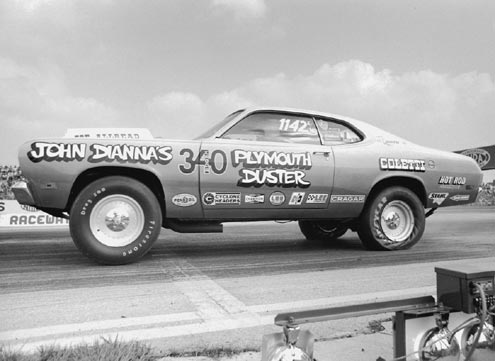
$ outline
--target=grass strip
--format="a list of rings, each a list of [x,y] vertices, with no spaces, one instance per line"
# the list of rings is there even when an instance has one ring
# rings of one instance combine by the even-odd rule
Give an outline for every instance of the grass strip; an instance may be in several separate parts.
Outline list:
[[[258,352],[259,349],[228,347],[219,347],[205,348],[200,350],[186,351],[178,351],[172,350],[161,355],[157,355],[150,346],[141,342],[122,342],[117,339],[113,340],[103,338],[92,344],[86,344],[69,347],[46,346],[39,348],[36,353],[28,354],[21,351],[11,350],[4,346],[0,345],[0,361],[155,361],[165,357],[195,357],[202,356],[214,359],[227,358],[246,352]]]
[[[117,339],[113,340],[102,338],[101,341],[94,342],[93,344],[86,344],[70,347],[66,347],[48,346],[39,348],[34,354],[26,354],[21,351],[11,350],[4,346],[0,346],[0,361],[97,361],[152,361],[158,358],[153,354],[150,346],[139,342],[122,342]]]

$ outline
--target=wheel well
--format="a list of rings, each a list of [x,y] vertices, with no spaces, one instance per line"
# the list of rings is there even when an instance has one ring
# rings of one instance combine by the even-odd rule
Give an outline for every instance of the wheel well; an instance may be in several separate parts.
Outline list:
[[[125,167],[98,167],[86,170],[78,176],[73,185],[67,203],[65,211],[69,212],[76,197],[82,190],[85,187],[89,184],[101,178],[109,176],[126,176],[134,179],[146,185],[156,196],[161,208],[163,217],[165,217],[165,199],[162,184],[156,175],[151,172],[145,170]]]
[[[369,194],[367,200],[372,201],[377,193],[389,187],[396,186],[401,186],[407,188],[417,195],[421,203],[426,207],[427,201],[427,197],[425,188],[421,181],[413,178],[401,177],[392,177],[382,180],[374,185]]]

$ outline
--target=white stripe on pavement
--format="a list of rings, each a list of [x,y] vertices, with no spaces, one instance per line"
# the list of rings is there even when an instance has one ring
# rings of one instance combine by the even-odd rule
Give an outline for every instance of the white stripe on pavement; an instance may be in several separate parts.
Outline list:
[[[31,342],[25,342],[9,345],[10,350],[20,351],[30,353],[37,351],[41,346],[52,345],[63,347],[81,344],[92,344],[99,341],[103,338],[112,340],[117,339],[120,341],[143,341],[162,338],[191,335],[212,332],[229,330],[267,325],[273,323],[273,316],[268,316],[252,318],[251,316],[235,319],[215,320],[207,322],[176,326],[140,329],[94,335],[74,337],[63,337],[54,339]]]
[[[113,339],[117,338],[122,341],[130,341],[134,340],[143,341],[162,338],[182,336],[244,328],[274,324],[275,313],[259,315],[259,313],[273,312],[275,310],[282,312],[302,308],[309,308],[319,306],[331,307],[369,302],[377,302],[410,297],[430,295],[434,293],[435,287],[418,288],[370,293],[339,297],[333,297],[293,302],[248,306],[238,308],[239,304],[235,305],[233,310],[237,309],[234,313],[211,311],[211,303],[201,312],[204,316],[208,315],[212,317],[203,321],[184,325],[165,326],[149,328],[141,328],[130,330],[110,330],[121,327],[142,326],[160,323],[196,320],[200,317],[195,313],[182,313],[93,322],[12,331],[0,333],[0,342],[11,341],[16,343],[9,346],[13,349],[28,352],[35,352],[40,346],[47,345],[69,346],[84,343],[92,343],[99,340],[103,337]],[[211,290],[217,288],[217,294],[229,294],[222,287],[209,284],[203,288]],[[106,331],[84,336],[73,336],[67,334],[95,330]],[[187,287],[194,288],[201,281],[184,281],[185,284],[190,283]],[[237,300],[232,296],[222,300],[226,306],[227,301]],[[203,302],[200,297],[197,305]],[[59,337],[45,337],[57,335]]]
[[[8,344],[14,349],[21,349],[25,351],[35,351],[40,345],[55,344],[64,346],[97,341],[104,337],[126,341],[133,340],[150,340],[160,338],[174,337],[268,325],[273,324],[276,313],[316,308],[357,305],[363,303],[389,301],[436,294],[436,286],[401,289],[295,301],[247,306],[221,286],[185,260],[176,256],[162,265],[165,273],[174,275],[173,286],[185,296],[193,307],[193,312],[189,312],[117,319],[59,325],[27,329],[0,332],[0,343]],[[435,265],[447,265],[453,262],[440,262]],[[485,263],[493,260],[483,259]],[[430,263],[420,267],[429,267]]]
[[[58,325],[27,329],[22,329],[4,332],[0,332],[0,342],[5,341],[9,341],[21,339],[26,339],[46,336],[63,334],[81,332],[86,332],[102,330],[109,330],[115,328],[123,328],[137,326],[143,326],[164,323],[179,322],[199,320],[198,314],[192,312],[160,315],[139,317],[115,319],[98,321]]]

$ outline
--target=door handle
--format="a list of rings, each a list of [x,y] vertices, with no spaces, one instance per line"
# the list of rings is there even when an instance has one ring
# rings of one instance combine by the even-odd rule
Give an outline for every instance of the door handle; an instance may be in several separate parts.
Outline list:
[[[328,157],[330,156],[330,152],[328,151],[314,151],[313,154],[315,155],[320,154],[326,156],[324,157]]]

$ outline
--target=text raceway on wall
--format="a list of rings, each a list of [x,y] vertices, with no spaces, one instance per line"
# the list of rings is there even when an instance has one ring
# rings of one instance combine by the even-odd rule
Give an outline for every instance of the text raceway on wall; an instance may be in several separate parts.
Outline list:
[[[39,227],[68,226],[68,220],[50,215],[44,212],[40,211],[33,207],[21,205],[15,200],[0,200],[0,227]]]

